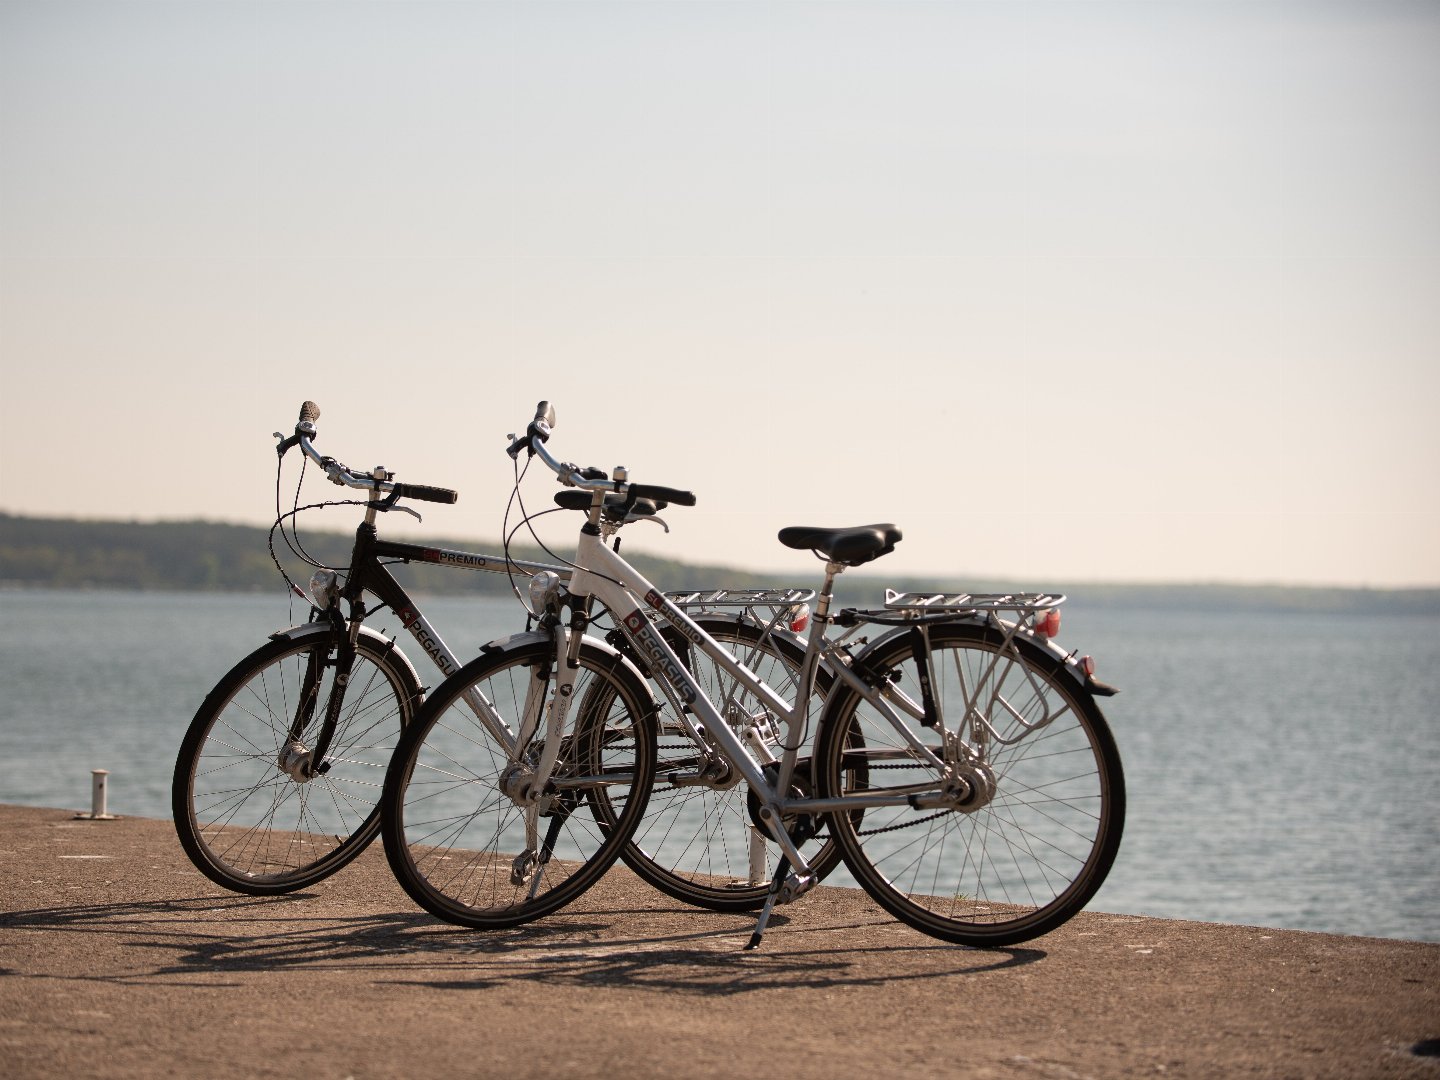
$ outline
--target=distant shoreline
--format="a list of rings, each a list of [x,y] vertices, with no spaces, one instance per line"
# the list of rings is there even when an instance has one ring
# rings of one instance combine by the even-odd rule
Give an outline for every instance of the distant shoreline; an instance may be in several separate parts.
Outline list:
[[[0,512],[0,590],[60,589],[163,592],[263,593],[283,588],[269,552],[269,528],[201,521],[137,522],[28,517]],[[840,599],[845,604],[874,605],[883,601],[884,589],[989,592],[1037,586],[1064,593],[1087,608],[1191,611],[1440,616],[1440,586],[1393,588],[1222,583],[1020,582],[960,577],[924,578],[869,572],[843,577]],[[764,573],[633,554],[632,559],[642,571],[670,587],[772,587],[813,583],[810,576]],[[436,595],[510,595],[510,583],[504,575],[457,572],[449,568],[413,564],[401,570],[406,583],[418,593]],[[345,565],[352,537],[349,532],[305,531],[306,550],[328,565]],[[499,543],[473,539],[427,538],[415,543],[473,550],[499,550]],[[281,549],[289,573],[301,583],[309,579],[310,569]],[[518,557],[550,561],[538,550],[516,549]]]
[[[1181,611],[1190,613],[1391,616],[1440,619],[1440,589],[1396,590],[1406,596],[1391,595],[1384,590],[1257,586],[1228,586],[1114,585],[1080,584],[1055,590],[1066,595],[1071,604],[1090,610]],[[61,584],[0,579],[0,594],[51,592],[122,594],[238,596],[287,595],[277,576],[274,582],[229,588],[196,588],[191,586],[81,582]],[[510,591],[416,586],[412,591],[419,597],[456,596],[510,598]],[[880,579],[863,584],[904,589],[915,583],[907,579]],[[874,597],[859,599],[851,596],[846,603],[879,603]],[[973,591],[992,591],[991,587],[975,585]],[[1265,595],[1271,589],[1282,595]]]

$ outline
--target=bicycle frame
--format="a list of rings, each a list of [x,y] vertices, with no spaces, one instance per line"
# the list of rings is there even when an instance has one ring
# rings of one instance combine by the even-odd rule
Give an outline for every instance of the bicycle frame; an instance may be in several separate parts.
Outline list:
[[[419,605],[381,561],[387,559],[442,565],[468,570],[495,573],[517,570],[529,576],[547,570],[566,577],[564,568],[543,563],[512,559],[468,551],[381,540],[376,534],[372,510],[367,512],[367,520],[358,528],[350,575],[343,595],[351,607],[350,622],[354,625],[369,615],[364,606],[363,593],[369,592],[394,611],[402,627],[410,634],[440,672],[447,677],[459,670],[461,663],[423,613]]]
[[[683,709],[677,713],[697,745],[717,744],[730,765],[738,771],[762,803],[760,812],[789,863],[803,880],[810,869],[780,821],[787,812],[817,813],[911,802],[913,795],[856,795],[828,799],[788,797],[800,741],[796,736],[807,718],[820,663],[840,650],[845,637],[827,641],[828,605],[836,566],[827,566],[827,579],[807,641],[794,705],[785,701],[625,560],[605,546],[592,520],[581,532],[569,590],[582,612],[591,596],[618,614],[620,630],[651,666],[653,672],[699,719],[698,726]],[[781,759],[761,762],[701,689],[663,634],[659,633],[645,607],[664,619],[678,633],[715,662],[786,723],[787,735]],[[841,663],[829,665],[837,678],[887,715],[917,755],[942,772],[946,764],[909,733],[895,708],[917,720],[926,717],[925,706],[903,695],[878,691]],[[572,623],[566,647],[575,647],[583,615]],[[774,779],[766,772],[767,765],[775,770]]]
[[[348,677],[356,639],[369,612],[363,595],[368,592],[394,611],[398,620],[445,678],[459,670],[461,663],[415,601],[383,563],[384,559],[437,564],[500,574],[514,568],[528,575],[549,570],[563,573],[563,568],[453,549],[380,540],[374,521],[380,508],[378,493],[372,493],[363,522],[358,526],[344,589],[337,595],[348,603],[349,615],[341,614],[336,603],[325,609],[315,608],[316,613],[326,615],[334,626],[338,648],[337,674]],[[340,699],[334,696],[314,746],[303,752],[305,766],[298,759],[282,763],[282,768],[296,769],[322,763],[334,730]],[[466,701],[496,738],[513,748],[516,736],[482,698]],[[312,703],[308,690],[301,700],[290,734],[292,743],[307,724]],[[319,673],[312,671],[306,687],[315,685]]]
[[[977,703],[989,673],[982,673],[959,704],[958,729],[948,728],[932,689],[930,627],[943,623],[974,622],[1003,635],[992,666],[1018,662],[1013,643],[1028,624],[1026,615],[1007,621],[996,614],[1004,610],[1034,614],[1064,600],[1049,596],[966,598],[966,607],[945,597],[929,605],[898,596],[898,610],[829,616],[834,580],[846,567],[842,561],[828,561],[792,704],[783,699],[617,553],[606,547],[598,524],[604,495],[594,493],[590,517],[580,534],[570,585],[571,622],[568,632],[560,625],[558,603],[549,612],[556,637],[556,671],[577,654],[592,600],[598,600],[619,617],[619,629],[650,666],[652,679],[683,706],[675,712],[698,747],[711,747],[748,784],[758,823],[782,853],[746,950],[758,948],[774,905],[796,900],[819,881],[800,850],[821,814],[843,821],[847,813],[871,808],[907,806],[918,811],[963,811],[974,793],[967,773],[975,761],[984,762],[991,729]],[[835,723],[832,702],[842,709],[853,691],[900,740],[881,755],[922,766],[925,775],[909,784],[813,796],[792,793],[798,754],[821,661],[834,676],[819,724]],[[717,664],[766,709],[784,721],[786,735],[780,759],[761,760],[706,694],[659,629],[656,618]],[[868,648],[890,650],[898,635],[906,635],[919,669],[918,701],[886,677],[868,678],[864,651],[851,661],[846,643],[856,628],[872,623],[895,625]],[[545,755],[532,778],[536,790],[544,790],[563,730],[564,716],[547,734]],[[827,640],[827,628],[837,622],[850,628]],[[1058,712],[1026,727],[1029,733],[1052,722]],[[989,704],[1016,715],[998,693]],[[566,700],[563,685],[554,699],[558,713]],[[786,818],[799,822],[793,835]]]
[[[761,799],[762,813],[791,866],[803,875],[809,869],[780,822],[786,813],[816,814],[898,804],[945,805],[945,798],[932,784],[909,791],[825,799],[789,797],[801,740],[797,736],[808,718],[820,666],[825,663],[836,678],[888,718],[913,755],[943,775],[947,765],[902,722],[903,717],[945,731],[933,700],[916,701],[888,685],[873,686],[837,658],[850,634],[827,639],[828,607],[837,564],[828,565],[825,585],[808,634],[794,704],[787,703],[728,650],[699,627],[680,604],[719,604],[749,608],[762,598],[776,608],[766,632],[773,631],[786,606],[808,600],[814,592],[786,589],[780,598],[764,591],[662,593],[605,543],[594,514],[580,532],[576,569],[461,550],[380,540],[375,527],[378,497],[374,497],[357,532],[351,570],[343,595],[350,604],[350,641],[368,614],[362,596],[367,590],[389,607],[442,674],[451,675],[461,664],[381,559],[429,563],[485,572],[555,573],[577,599],[593,597],[618,615],[617,628],[660,677],[655,680],[678,707],[674,713],[698,748],[713,741]],[[671,629],[712,659],[784,722],[787,735],[780,758],[741,739],[699,688],[686,665],[641,606],[642,602]],[[515,761],[539,724],[549,681],[537,674],[529,693],[518,734],[480,695],[466,695],[466,704]],[[581,777],[557,785],[550,777],[566,727],[569,697],[563,692],[555,698],[556,720],[549,730],[535,778],[535,795],[549,787],[582,787],[596,779]],[[558,661],[577,652],[588,616],[580,624],[553,629]],[[927,622],[908,622],[890,633],[919,635],[915,656],[928,662]],[[917,610],[938,610],[938,596],[915,600]],[[1007,638],[1020,629],[1018,622],[1009,624]],[[323,758],[323,743],[317,747],[312,760]],[[685,707],[701,718],[698,726]]]
[[[367,591],[395,613],[397,619],[443,676],[453,675],[462,665],[412,597],[382,561],[388,559],[445,566],[488,573],[520,572],[528,577],[543,572],[555,573],[562,583],[570,581],[571,571],[563,566],[463,550],[379,539],[376,524],[380,498],[372,495],[364,520],[357,528],[350,566],[342,596],[350,607],[349,616],[337,615],[347,626],[351,644],[370,611],[363,596]],[[773,610],[765,631],[774,631],[786,611],[813,598],[813,590],[791,589],[778,590],[689,590],[674,597],[681,604],[711,608],[719,606],[741,608],[751,613],[757,605],[767,605]],[[466,696],[467,705],[514,759],[532,734],[543,702],[543,685],[537,685],[525,711],[526,727],[517,734],[484,698]],[[328,739],[323,736],[311,758],[319,762]],[[547,775],[554,761],[544,762]]]
[[[365,474],[353,472],[339,462],[319,454],[313,444],[319,407],[307,400],[291,438],[276,432],[280,459],[294,445],[335,484],[369,491],[365,517],[357,529],[344,591],[331,596],[326,606],[315,605],[314,615],[324,614],[333,625],[338,648],[336,675],[347,679],[361,627],[368,614],[363,595],[368,591],[391,609],[439,671],[448,678],[462,666],[416,603],[380,560],[386,559],[437,564],[501,574],[515,569],[528,576],[550,571],[564,584],[571,575],[564,567],[452,549],[379,540],[375,524],[378,513],[392,509],[398,497],[409,496],[431,501],[454,502],[456,493],[444,489],[393,483],[394,477],[382,465]],[[544,683],[536,679],[518,736],[495,710],[477,695],[464,698],[479,720],[515,760],[537,724],[544,697]],[[334,729],[338,699],[333,701],[314,749],[306,750],[295,741],[310,717],[303,697],[291,727],[291,743],[281,755],[280,768],[301,774],[323,759]],[[775,624],[789,605],[806,602],[811,594],[803,590],[783,590],[784,600],[778,603],[769,593]],[[694,596],[700,602],[719,602],[735,607],[737,601],[719,600],[724,590]],[[547,779],[558,741],[552,739],[545,760]],[[342,615],[337,604],[342,597],[350,607],[349,616]],[[563,631],[556,629],[557,648],[565,649]],[[306,684],[313,687],[318,677],[318,664]],[[561,721],[569,701],[561,701]],[[573,648],[579,649],[578,634]],[[598,505],[592,516],[599,517]]]

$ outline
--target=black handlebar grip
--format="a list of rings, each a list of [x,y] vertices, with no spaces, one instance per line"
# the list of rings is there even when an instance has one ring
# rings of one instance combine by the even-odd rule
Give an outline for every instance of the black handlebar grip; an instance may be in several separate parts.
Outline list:
[[[429,502],[454,504],[458,499],[458,492],[448,489],[424,485],[401,483],[396,483],[393,488],[400,497],[410,498]]]
[[[298,422],[308,422],[312,423],[319,419],[320,415],[320,407],[312,401],[307,400],[301,405]]]
[[[534,441],[546,442],[555,422],[555,410],[549,402],[543,400],[537,404],[535,416],[528,426],[524,436],[513,441],[506,451],[512,459],[516,459],[521,449],[528,449],[533,457],[534,451]],[[540,425],[545,425],[543,431]]]
[[[631,484],[628,489],[630,494],[637,499],[645,498],[681,506],[695,506],[697,501],[695,494],[691,492],[656,485],[640,484]]]
[[[659,508],[656,503],[648,499],[627,500],[627,498],[617,493],[606,493],[604,501],[604,506],[609,517],[628,505],[627,513],[633,516],[652,516],[658,513]],[[588,511],[592,501],[592,493],[586,490],[576,489],[564,489],[555,493],[553,497],[555,504],[564,510]]]

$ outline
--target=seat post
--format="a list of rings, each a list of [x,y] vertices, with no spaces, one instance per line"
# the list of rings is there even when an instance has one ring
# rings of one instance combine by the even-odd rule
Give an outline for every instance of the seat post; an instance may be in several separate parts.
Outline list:
[[[830,603],[833,593],[833,586],[835,578],[846,569],[845,564],[832,560],[826,563],[825,570],[825,577],[817,598],[816,620],[823,623],[828,616]]]

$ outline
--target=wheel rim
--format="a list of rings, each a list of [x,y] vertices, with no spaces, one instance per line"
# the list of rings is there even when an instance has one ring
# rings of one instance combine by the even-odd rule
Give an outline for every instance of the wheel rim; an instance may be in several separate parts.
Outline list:
[[[524,778],[516,776],[506,751],[468,708],[458,690],[434,701],[417,720],[415,743],[406,745],[404,782],[394,794],[394,835],[400,843],[391,858],[404,885],[427,910],[451,921],[474,926],[512,925],[554,910],[583,892],[616,857],[624,835],[643,808],[644,799],[632,800],[629,783],[612,782],[620,776],[649,778],[654,740],[639,720],[646,712],[635,695],[606,678],[604,667],[583,656],[576,675],[567,736],[553,777],[564,789],[542,803],[532,840],[527,835]],[[465,687],[481,693],[517,731],[534,665],[545,655],[545,646],[465,682]]]
[[[1059,680],[1000,653],[991,639],[940,636],[932,686],[942,714],[953,731],[955,715],[969,715],[965,734],[986,739],[986,768],[970,767],[968,799],[955,798],[956,808],[922,804],[938,788],[931,767],[919,767],[888,724],[863,702],[853,716],[864,738],[863,769],[856,769],[858,756],[829,747],[827,764],[832,790],[843,789],[836,765],[844,759],[870,790],[918,790],[921,807],[871,807],[858,827],[847,829],[841,839],[858,880],[895,914],[933,932],[963,934],[980,939],[1038,932],[1078,910],[1100,884],[1117,848],[1124,790],[1109,733],[1091,706]],[[889,654],[897,688],[920,700],[914,667],[905,649]],[[910,729],[938,754],[943,752],[939,736],[917,724]],[[959,763],[956,771],[966,780],[966,765]]]
[[[251,675],[227,698],[204,733],[189,776],[187,810],[193,831],[208,861],[226,877],[264,887],[323,875],[326,867],[375,835],[385,769],[408,715],[409,692],[400,677],[363,650],[357,654],[323,772],[302,782],[280,767],[313,649],[300,646],[278,655]],[[312,747],[335,681],[328,656],[314,712],[298,740]]]
[[[780,847],[754,828],[747,785],[731,772],[711,782],[675,785],[666,776],[693,774],[699,762],[695,746],[668,709],[661,714],[656,779],[645,815],[626,854],[626,863],[651,884],[682,901],[721,910],[745,910],[762,904],[779,857]],[[782,646],[776,638],[768,650],[756,651],[760,629],[731,619],[699,620],[699,624],[787,701],[799,691],[797,674],[804,652]],[[777,724],[779,738],[785,737],[783,722],[764,713],[754,695],[734,693],[734,679],[696,650],[689,650],[689,667],[707,697],[719,706],[731,723],[745,723],[747,716]],[[838,849],[823,836],[804,845],[802,851],[823,873],[838,862]]]

